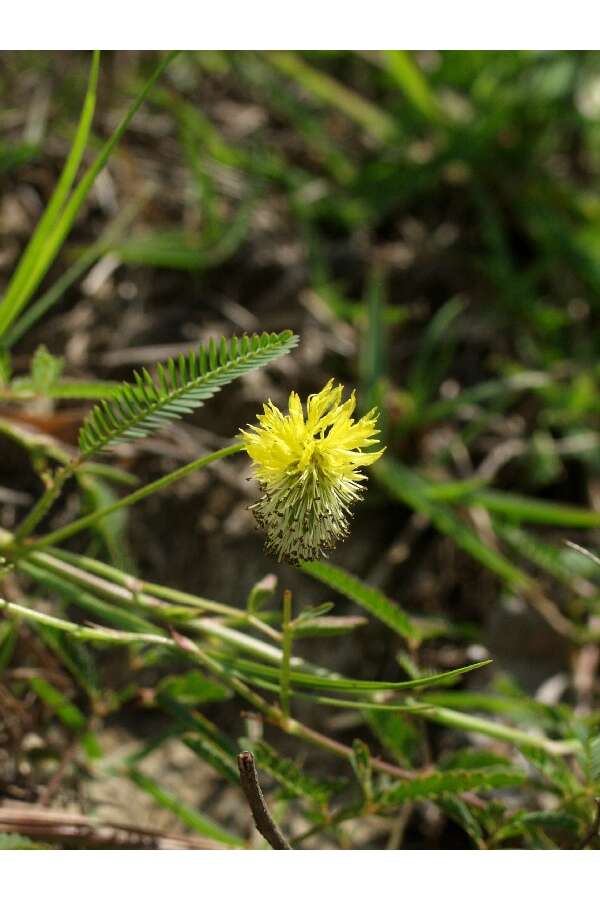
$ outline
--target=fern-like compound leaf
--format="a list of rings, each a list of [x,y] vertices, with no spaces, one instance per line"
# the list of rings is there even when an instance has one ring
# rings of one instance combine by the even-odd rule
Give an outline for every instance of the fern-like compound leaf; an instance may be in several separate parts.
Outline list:
[[[164,427],[169,421],[180,418],[201,406],[225,385],[255,369],[264,366],[293,349],[298,344],[298,337],[290,331],[279,333],[234,337],[228,343],[223,337],[218,345],[212,338],[207,347],[200,346],[198,350],[157,365],[153,376],[145,369],[134,373],[134,383],[125,383],[116,389],[113,396],[95,406],[84,422],[79,435],[80,450],[85,457],[110,447],[144,437]]]

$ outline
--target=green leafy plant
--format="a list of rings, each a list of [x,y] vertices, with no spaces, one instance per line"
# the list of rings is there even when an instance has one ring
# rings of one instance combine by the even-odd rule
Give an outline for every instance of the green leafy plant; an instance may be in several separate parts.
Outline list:
[[[113,392],[110,399],[94,409],[80,431],[79,444],[83,455],[87,456],[120,443],[146,436],[169,422],[195,410],[227,384],[239,377],[272,361],[295,346],[297,339],[290,331],[279,334],[234,337],[229,343],[223,338],[218,347],[212,340],[206,349],[202,346],[185,357],[181,355],[177,361],[171,359],[164,365],[158,364],[155,381],[145,368],[141,373],[134,372],[135,385],[125,384]]]
[[[438,605],[433,589],[424,610],[381,574],[398,568],[402,586],[413,577],[403,559],[454,579],[453,559],[476,603],[473,572],[486,581],[489,606],[523,602],[581,663],[579,677],[598,646],[598,573],[595,562],[557,539],[564,529],[596,529],[600,514],[559,489],[557,473],[569,458],[593,480],[597,472],[597,372],[591,337],[570,355],[565,332],[577,329],[574,293],[597,293],[597,206],[561,168],[568,190],[544,169],[546,139],[556,155],[568,135],[556,130],[556,107],[588,73],[577,57],[442,54],[427,66],[405,50],[377,54],[188,54],[179,80],[165,86],[163,75],[177,54],[162,54],[120,122],[76,180],[91,145],[101,54],[93,53],[84,102],[64,169],[0,300],[0,436],[19,451],[41,485],[37,499],[19,498],[21,517],[0,531],[0,673],[19,674],[8,685],[18,707],[26,693],[70,748],[56,769],[86,783],[118,779],[181,823],[193,847],[251,847],[237,757],[252,751],[269,801],[292,848],[360,846],[359,824],[376,822],[389,847],[423,845],[424,822],[443,822],[452,842],[478,849],[598,847],[600,760],[597,713],[589,697],[576,704],[570,692],[551,702],[532,696],[492,665],[479,627]],[[292,537],[281,556],[300,565],[262,576],[248,595],[221,600],[144,579],[128,552],[126,511],[191,475],[249,449],[238,437],[142,485],[116,455],[125,445],[155,437],[211,401],[223,387],[294,352],[299,338],[290,330],[222,337],[132,373],[127,382],[70,378],[65,360],[39,345],[23,363],[20,344],[94,262],[107,257],[148,269],[198,274],[231,258],[250,234],[251,212],[267,189],[274,191],[303,242],[310,309],[336,332],[331,346],[357,353],[358,402],[365,411],[377,405],[385,457],[373,462],[367,517],[391,509],[393,540],[362,579],[353,563],[303,557],[307,546],[318,556],[331,494],[313,516],[305,517],[306,481],[339,415],[339,398],[293,455],[263,466],[263,517],[280,547],[279,517]],[[77,217],[140,106],[149,98],[175,125],[202,229],[164,226],[129,235],[129,226],[145,201],[135,201],[91,243],[65,246]],[[455,233],[434,218],[438,209],[451,209],[458,191],[470,243],[463,259],[478,259],[477,272],[457,267],[469,284],[482,282],[497,302],[478,309],[451,284],[429,290],[440,302],[403,302],[394,263],[423,255],[435,272]],[[231,81],[293,138],[279,145],[266,130],[236,140],[184,93],[197,74]],[[152,770],[153,759],[172,744],[238,798],[240,817],[197,807]],[[29,428],[14,413],[74,402],[96,403],[85,416],[75,448]],[[0,849],[70,846],[66,831],[8,817],[0,814]],[[154,714],[156,726],[132,747],[105,752],[102,729],[111,715],[137,706]],[[314,479],[318,488],[346,488],[337,511],[341,535],[358,480],[337,458],[339,471]],[[536,109],[546,128],[528,129],[522,74],[546,84],[547,67],[554,87]],[[121,846],[108,822],[68,822],[70,836]],[[361,279],[338,277],[339,238],[361,256]],[[0,170],[12,170],[42,152],[26,143],[0,151]],[[519,323],[512,342],[477,342],[504,321]],[[460,357],[471,341],[485,371],[474,384]],[[279,409],[270,424],[275,449],[292,430]],[[50,278],[54,261],[66,250],[76,257],[55,281]],[[127,674],[122,684],[105,676],[115,659]],[[434,563],[428,567],[414,535],[426,537]],[[230,461],[224,476],[237,483],[247,473]],[[514,483],[498,477],[507,461],[518,465]],[[420,246],[420,215],[435,238]],[[371,653],[377,658],[368,678],[358,663]],[[340,664],[335,650],[347,640],[352,649]],[[142,837],[129,832],[127,846],[143,846]],[[307,521],[312,531],[308,546],[300,540]],[[341,141],[353,134],[352,154]],[[16,666],[18,653],[32,664]]]

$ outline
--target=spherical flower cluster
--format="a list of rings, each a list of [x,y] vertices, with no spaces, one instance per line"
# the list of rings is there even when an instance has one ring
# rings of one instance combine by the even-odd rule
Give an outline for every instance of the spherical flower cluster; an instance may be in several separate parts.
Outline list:
[[[342,403],[342,388],[330,380],[321,391],[308,397],[305,414],[299,397],[294,391],[290,394],[288,415],[283,414],[271,401],[263,406],[264,413],[257,417],[259,423],[240,433],[242,442],[253,462],[254,472],[263,494],[251,508],[259,525],[266,530],[266,550],[277,558],[294,564],[323,557],[347,534],[351,505],[360,498],[366,476],[358,470],[377,461],[384,449],[365,452],[365,448],[377,443],[375,438],[378,413],[375,408],[356,422],[352,417],[356,404],[355,394]]]

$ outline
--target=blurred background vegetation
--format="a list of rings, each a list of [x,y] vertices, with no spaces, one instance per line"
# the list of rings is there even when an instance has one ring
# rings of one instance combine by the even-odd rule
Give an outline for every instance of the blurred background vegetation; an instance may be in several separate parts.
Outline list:
[[[116,454],[122,472],[147,480],[228,442],[269,397],[281,405],[292,388],[305,395],[334,377],[357,392],[363,410],[379,405],[387,455],[374,471],[348,540],[331,559],[396,600],[406,612],[436,623],[437,633],[416,653],[399,655],[401,640],[375,623],[321,650],[328,663],[362,678],[397,679],[399,663],[410,676],[493,657],[494,665],[472,674],[445,704],[499,714],[558,739],[596,732],[600,570],[565,541],[597,550],[600,519],[600,193],[600,54],[593,52],[211,52],[181,54],[152,91],[100,178],[44,286],[60,284],[46,311],[12,347],[12,372],[26,378],[39,344],[61,359],[68,377],[111,382],[212,336],[290,328],[302,337],[298,351],[226,391],[188,422]],[[48,666],[56,684],[89,718],[106,755],[154,738],[160,720],[151,695],[156,673],[141,658],[136,682],[119,654],[104,660],[92,700],[65,662],[57,662],[43,642],[23,632],[3,666],[18,676],[0,686],[0,752],[6,785],[77,801],[93,782],[86,803],[173,828],[199,824],[159,793],[158,780],[227,823],[238,801],[206,775],[202,783],[187,784],[194,748],[161,748],[149,774],[99,789],[84,768],[57,779],[57,761],[70,745],[68,715],[56,723],[56,702],[27,673]],[[247,507],[253,495],[246,464],[237,458],[196,476],[72,546],[154,580],[241,606],[254,583],[272,572],[301,605],[331,597],[304,573],[266,559]],[[6,282],[59,176],[85,93],[89,54],[69,52],[0,53],[0,283]],[[543,820],[501,831],[497,820],[471,821],[472,811],[413,805],[392,835],[367,821],[351,835],[352,846],[483,846],[491,833],[520,847],[561,841],[537,830]],[[160,56],[156,52],[103,53],[91,152],[108,136]],[[0,398],[4,418],[71,445],[89,405],[41,390],[27,405]],[[7,436],[0,436],[0,526],[11,530],[41,488]],[[381,741],[406,766],[429,765],[464,746],[465,736],[424,723]],[[317,722],[342,737],[359,722],[358,714],[316,710]],[[247,727],[232,704],[214,715],[231,738]],[[95,481],[89,485],[89,504],[109,503],[116,486]],[[539,817],[546,808],[543,787],[526,804]],[[58,525],[73,513],[69,495],[54,517]]]

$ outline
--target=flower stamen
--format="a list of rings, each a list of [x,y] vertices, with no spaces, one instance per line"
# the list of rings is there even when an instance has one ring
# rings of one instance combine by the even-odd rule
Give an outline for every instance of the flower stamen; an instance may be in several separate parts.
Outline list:
[[[322,557],[348,534],[351,505],[361,498],[366,477],[359,469],[372,464],[382,455],[384,449],[366,451],[376,440],[377,409],[373,409],[356,422],[352,417],[356,404],[354,391],[348,400],[342,402],[342,385],[335,386],[332,378],[321,391],[308,397],[305,414],[299,397],[294,391],[290,395],[287,416],[270,402],[263,406],[263,414],[257,417],[259,424],[241,432],[241,438],[253,462],[255,475],[262,492],[260,499],[250,507],[258,523],[266,532],[266,550],[280,561],[284,560],[294,564]]]

